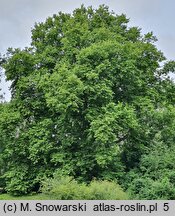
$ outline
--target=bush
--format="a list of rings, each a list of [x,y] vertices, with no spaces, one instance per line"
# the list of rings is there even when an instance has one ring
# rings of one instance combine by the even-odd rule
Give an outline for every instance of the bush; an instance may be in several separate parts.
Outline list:
[[[155,181],[150,178],[138,178],[133,181],[131,186],[129,189],[129,191],[131,198],[135,199],[148,200],[174,200],[175,198],[175,190],[173,186],[173,184],[171,184],[168,178],[165,178],[161,180],[157,180]]]
[[[125,180],[123,184],[124,188],[127,188],[133,199],[137,199],[158,200],[156,199],[175,200],[175,165],[174,160],[175,150],[174,143],[168,145],[160,140],[162,135],[160,133],[156,134],[152,145],[151,145],[148,153],[142,155],[138,168],[133,169],[128,172],[126,176]]]
[[[31,184],[32,183],[28,177],[28,171],[27,166],[22,166],[22,165],[19,167],[12,167],[9,171],[5,173],[3,177],[4,177],[6,181],[6,185],[5,189],[7,192],[16,196],[23,194],[27,194]]]
[[[127,195],[118,184],[112,181],[108,181],[104,180],[105,181],[99,181],[93,180],[88,187],[88,191],[87,198],[85,199],[92,200],[124,200],[128,198]]]
[[[55,177],[52,179],[47,179],[43,182],[42,187],[42,192],[47,195],[53,198],[60,200],[77,200],[82,198],[84,194],[83,192],[86,190],[86,186],[83,184],[79,185],[72,177],[66,176],[64,177]]]
[[[41,190],[43,194],[47,195],[48,196],[52,199],[65,200],[122,200],[127,199],[127,195],[117,183],[108,181],[100,181],[94,180],[88,185],[87,185],[83,183],[79,183],[74,179],[72,177],[66,176],[59,176],[55,175],[53,179],[47,179],[43,182]]]

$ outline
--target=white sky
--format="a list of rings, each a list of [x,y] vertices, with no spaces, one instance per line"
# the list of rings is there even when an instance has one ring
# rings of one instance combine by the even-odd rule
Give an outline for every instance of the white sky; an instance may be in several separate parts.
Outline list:
[[[86,6],[92,5],[95,9],[101,4],[105,4],[109,6],[110,10],[112,10],[118,14],[124,13],[130,20],[130,26],[137,26],[142,28],[143,33],[153,31],[154,35],[158,38],[157,47],[164,52],[165,56],[169,59],[175,59],[175,12],[175,0],[107,0],[75,0],[73,1],[67,0],[5,0],[0,0],[0,53],[3,55],[8,47],[18,47],[23,48],[30,45],[31,29],[34,25],[35,22],[44,21],[48,16],[52,16],[55,12],[55,14],[60,11],[67,12],[71,12],[82,4]],[[9,84],[3,81],[0,86],[6,94],[6,100],[10,100],[10,94],[8,90]]]

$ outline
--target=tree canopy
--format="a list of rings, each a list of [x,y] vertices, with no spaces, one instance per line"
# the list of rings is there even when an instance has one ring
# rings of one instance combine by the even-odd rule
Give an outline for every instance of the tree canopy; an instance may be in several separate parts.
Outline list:
[[[159,157],[157,148],[161,145],[166,149],[173,149],[175,129],[175,123],[174,119],[175,111],[174,105],[175,99],[174,95],[175,85],[168,75],[170,71],[174,72],[175,65],[174,61],[167,61],[162,52],[158,50],[155,44],[157,39],[152,32],[142,35],[139,27],[128,27],[129,19],[124,15],[117,15],[106,6],[102,5],[97,9],[82,6],[74,10],[72,14],[59,13],[47,18],[45,22],[36,23],[32,31],[31,46],[24,49],[9,49],[1,64],[5,71],[7,79],[12,82],[11,87],[12,98],[9,104],[0,104],[1,161],[1,180],[6,190],[12,193],[26,193],[38,189],[41,181],[46,177],[53,176],[54,171],[64,175],[72,175],[79,181],[90,182],[93,178],[102,179],[115,179],[126,188],[132,183],[132,172],[138,177],[139,173],[144,173],[150,158],[154,159],[153,151]],[[169,150],[162,160],[166,161],[165,157],[175,153]],[[150,174],[149,178],[154,181],[154,175]]]

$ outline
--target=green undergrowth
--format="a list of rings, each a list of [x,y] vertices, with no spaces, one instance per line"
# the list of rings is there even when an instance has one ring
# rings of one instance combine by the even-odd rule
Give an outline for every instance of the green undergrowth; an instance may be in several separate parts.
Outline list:
[[[88,184],[83,183],[79,183],[74,179],[72,177],[66,176],[61,176],[55,175],[54,178],[45,180],[41,189],[42,193],[50,198],[54,198],[58,200],[124,200],[128,199],[128,196],[123,190],[117,183],[113,181],[101,180],[94,180],[92,181]]]
[[[71,177],[67,176],[59,176],[55,175],[54,178],[50,178],[45,180],[42,184],[42,186],[40,192],[41,193],[37,193],[23,196],[13,196],[9,194],[1,194],[0,196],[0,200],[124,200],[128,199],[128,195],[123,190],[116,182],[104,180],[105,181],[95,180],[92,181],[88,184],[82,183],[78,183],[76,180]]]

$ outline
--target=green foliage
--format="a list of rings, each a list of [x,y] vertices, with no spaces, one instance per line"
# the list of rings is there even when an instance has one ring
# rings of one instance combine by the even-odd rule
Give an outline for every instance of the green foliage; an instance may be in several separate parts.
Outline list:
[[[14,155],[14,153],[12,147],[14,143],[16,137],[18,133],[18,123],[20,120],[20,118],[19,113],[12,108],[11,104],[5,103],[0,103],[0,148],[0,187],[5,187],[6,183],[3,175],[7,172],[10,164],[11,164],[11,159],[7,160],[7,157],[8,159],[10,155]]]
[[[106,181],[100,181],[94,180],[88,185],[87,185],[83,183],[79,183],[72,178],[73,177],[65,176],[55,175],[53,179],[48,179],[44,181],[41,190],[44,195],[49,197],[53,199],[66,200],[123,200],[128,198],[126,193],[124,193],[120,186],[114,182]]]
[[[52,179],[48,179],[43,182],[41,191],[46,195],[56,199],[63,200],[76,200],[85,199],[86,195],[87,191],[86,193],[87,188],[86,188],[85,184],[79,184],[72,178],[68,176],[64,177],[59,176]]]
[[[113,181],[108,181],[106,180],[102,181],[98,181],[94,180],[89,184],[88,188],[89,190],[87,195],[87,199],[92,200],[123,200],[128,199],[128,197],[127,193],[125,193],[121,187]]]
[[[171,183],[168,178],[165,178],[161,180],[153,180],[150,178],[137,178],[139,179],[134,179],[133,183],[132,181],[132,185],[129,189],[128,193],[130,193],[131,198],[135,199],[139,199],[144,200],[142,199],[149,200],[160,200],[174,200],[175,198],[175,193],[174,184]]]
[[[175,153],[174,142],[170,143],[167,139],[167,144],[162,142],[162,138],[160,130],[156,135],[153,141],[153,146],[149,149],[149,153],[143,155],[141,159],[140,163],[137,169],[131,171],[127,174],[128,178],[125,182],[127,188],[129,188],[129,192],[134,199],[170,199],[174,200],[175,196],[175,172],[174,157]],[[170,120],[174,122],[174,118]],[[164,124],[164,128],[166,128],[166,124]]]
[[[32,175],[30,174],[32,173],[28,173],[28,167],[25,165],[17,167],[15,167],[10,169],[10,171],[6,172],[6,174],[4,176],[6,180],[7,188],[6,186],[6,191],[14,195],[27,194],[30,190],[33,184],[32,180],[30,179]]]
[[[128,27],[128,20],[125,15],[117,15],[109,10],[107,6],[102,5],[95,10],[91,7],[81,7],[74,10],[72,14],[59,13],[48,18],[45,22],[36,24],[32,30],[32,36],[31,47],[23,49],[8,49],[6,56],[0,59],[0,66],[5,70],[6,78],[11,81],[12,99],[10,103],[0,104],[0,162],[1,184],[9,192],[15,194],[24,194],[37,191],[41,182],[44,178],[52,177],[55,171],[59,170],[60,175],[66,175],[73,176],[77,181],[89,183],[92,179],[103,180],[115,180],[136,194],[137,180],[142,182],[141,173],[148,182],[148,188],[151,181],[156,183],[154,195],[160,197],[173,197],[169,194],[160,195],[158,191],[163,187],[162,179],[168,178],[165,188],[170,191],[175,169],[172,160],[174,153],[173,147],[175,126],[174,94],[175,86],[173,81],[167,76],[170,71],[174,72],[174,61],[168,61],[163,65],[165,58],[162,52],[157,49],[155,45],[156,39],[152,32],[142,35],[140,29],[136,27]],[[76,190],[78,183],[72,180],[72,191]],[[142,198],[149,196],[150,192]]]
[[[1,91],[2,91],[1,86],[1,80],[2,74],[2,70],[1,65],[0,68],[0,104],[3,98],[3,95]],[[0,66],[1,64],[2,60],[1,53],[0,55]]]

